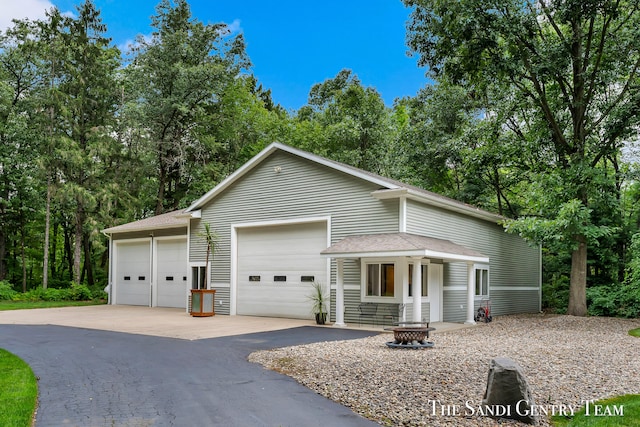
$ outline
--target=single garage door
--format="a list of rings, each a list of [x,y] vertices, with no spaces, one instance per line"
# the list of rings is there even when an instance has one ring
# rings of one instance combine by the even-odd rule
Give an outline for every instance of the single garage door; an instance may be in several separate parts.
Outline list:
[[[137,305],[150,306],[150,273],[151,269],[150,254],[150,247],[151,243],[150,239],[145,241],[129,242],[124,242],[116,243],[116,269],[115,274],[116,278],[115,282],[116,286],[116,304]]]
[[[237,246],[238,266],[237,313],[243,315],[312,319],[311,304],[308,298],[311,291],[311,283],[315,281],[326,285],[327,260],[319,255],[327,246],[327,227],[326,222],[238,229]]]
[[[179,238],[181,239],[157,240],[156,244],[157,256],[157,306],[164,307],[169,307],[186,308],[187,278],[187,242],[185,238]]]

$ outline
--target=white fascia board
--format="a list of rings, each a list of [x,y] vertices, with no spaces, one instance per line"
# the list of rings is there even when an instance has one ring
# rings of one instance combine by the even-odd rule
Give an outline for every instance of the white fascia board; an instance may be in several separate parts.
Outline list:
[[[412,250],[408,251],[399,251],[377,252],[363,252],[341,253],[322,254],[323,256],[336,259],[371,258],[382,258],[405,257],[424,257],[456,262],[466,262],[489,263],[489,258],[487,257],[460,255],[445,253],[427,250]]]
[[[198,219],[201,218],[201,210],[198,209],[190,212],[186,212],[186,211],[178,215],[176,215],[176,219],[177,218]]]
[[[142,232],[147,231],[152,232],[156,230],[173,229],[181,228],[189,226],[188,225],[187,221],[183,224],[164,225],[152,226],[148,226],[139,228],[123,230],[118,230],[112,231],[112,229],[107,229],[101,231],[106,236],[112,236],[120,234]]]
[[[395,188],[391,189],[378,190],[371,193],[372,196],[380,200],[384,200],[403,197],[423,203],[453,211],[485,220],[495,223],[502,222],[505,218],[499,215],[470,206],[455,200],[428,194],[405,188]]]
[[[314,162],[373,183],[382,187],[393,188],[395,186],[385,180],[334,162],[314,154],[303,151],[277,142],[273,142],[211,190],[192,204],[185,212],[191,212],[200,208],[229,186],[238,179],[255,167],[275,151],[280,150]]]

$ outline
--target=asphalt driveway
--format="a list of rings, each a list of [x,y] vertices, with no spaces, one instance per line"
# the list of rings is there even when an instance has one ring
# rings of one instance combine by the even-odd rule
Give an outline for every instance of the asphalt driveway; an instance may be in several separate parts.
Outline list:
[[[307,327],[190,341],[181,339],[50,325],[1,325],[0,330],[0,346],[24,359],[39,378],[39,404],[36,427],[55,426],[256,426],[377,426],[344,407],[316,394],[287,377],[248,362],[246,357],[253,351],[321,341],[353,339],[376,334],[368,331]]]

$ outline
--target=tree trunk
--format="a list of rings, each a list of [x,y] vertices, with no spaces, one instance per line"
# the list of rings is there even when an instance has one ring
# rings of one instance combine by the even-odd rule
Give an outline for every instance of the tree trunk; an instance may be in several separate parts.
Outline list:
[[[75,224],[74,245],[73,268],[73,272],[72,279],[75,284],[80,284],[81,262],[81,257],[83,241],[83,212],[82,207],[78,207],[76,214]]]
[[[6,252],[6,235],[4,231],[4,228],[0,227],[0,281],[7,279],[7,273]]]
[[[575,316],[587,316],[586,289],[587,267],[587,245],[585,236],[578,236],[577,240],[579,244],[577,249],[572,252],[571,271],[569,300],[567,314]]]
[[[51,177],[48,177],[47,182],[47,191],[45,211],[45,224],[44,237],[43,270],[43,276],[42,283],[43,289],[47,289],[48,285],[49,262],[50,228],[50,216],[51,194]]]
[[[159,169],[157,198],[156,202],[155,215],[159,215],[164,213],[164,209],[165,187],[167,179],[167,172],[163,162],[163,158],[161,154],[158,154]],[[162,148],[160,148],[159,152],[162,152]]]
[[[85,233],[83,238],[84,244],[84,271],[86,271],[86,281],[89,286],[94,286],[94,278],[91,251],[91,246],[89,236]]]
[[[22,285],[23,293],[27,292],[27,282],[26,263],[25,240],[25,228],[24,219],[21,214],[20,223],[20,253],[22,268]]]
[[[63,225],[64,241],[64,259],[62,264],[64,265],[66,261],[66,266],[62,268],[62,272],[64,272],[64,269],[67,269],[69,274],[69,279],[72,280],[73,264],[72,248],[71,237],[71,231],[66,223]]]

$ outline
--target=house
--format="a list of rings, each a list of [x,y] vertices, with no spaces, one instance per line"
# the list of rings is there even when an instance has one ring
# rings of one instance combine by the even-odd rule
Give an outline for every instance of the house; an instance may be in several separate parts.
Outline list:
[[[190,288],[216,289],[216,314],[302,318],[312,318],[308,296],[313,281],[330,287],[330,319],[337,325],[361,321],[360,304],[372,302],[377,320],[396,319],[473,323],[477,308],[490,298],[493,315],[540,311],[541,300],[541,251],[516,235],[506,233],[500,224],[502,217],[416,187],[408,185],[278,143],[273,143],[186,209],[103,230],[110,238],[110,303],[152,306],[186,307]],[[205,274],[206,241],[201,237],[206,222],[218,236],[209,274]]]

